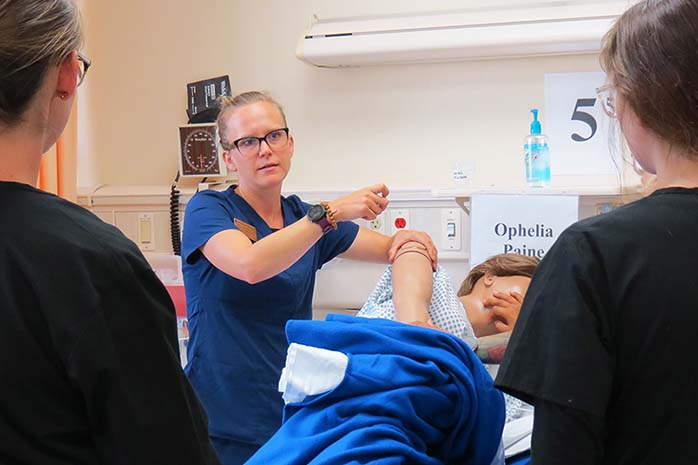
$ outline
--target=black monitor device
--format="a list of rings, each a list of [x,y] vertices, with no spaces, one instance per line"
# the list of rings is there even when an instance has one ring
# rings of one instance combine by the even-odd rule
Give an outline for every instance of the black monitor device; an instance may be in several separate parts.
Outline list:
[[[219,77],[208,79],[187,84],[188,102],[187,114],[189,119],[188,123],[192,124],[214,122],[218,116],[219,108],[216,99],[221,96],[231,96],[230,78],[227,75]]]

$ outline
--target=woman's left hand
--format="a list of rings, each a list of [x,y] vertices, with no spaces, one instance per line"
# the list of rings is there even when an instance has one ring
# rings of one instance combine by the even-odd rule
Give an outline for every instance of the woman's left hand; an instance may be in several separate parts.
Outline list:
[[[437,266],[438,254],[437,250],[430,236],[426,233],[420,231],[402,230],[392,236],[390,245],[388,258],[390,263],[393,263],[396,255],[402,245],[408,242],[417,242],[421,244],[425,247],[431,261],[433,270],[435,271]]]

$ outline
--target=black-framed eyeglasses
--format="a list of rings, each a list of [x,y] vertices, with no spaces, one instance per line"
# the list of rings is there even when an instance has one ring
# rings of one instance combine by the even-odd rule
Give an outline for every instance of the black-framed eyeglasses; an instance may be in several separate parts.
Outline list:
[[[233,146],[239,151],[241,155],[248,157],[254,156],[259,153],[262,141],[266,142],[270,149],[276,149],[284,147],[288,143],[289,135],[289,129],[285,127],[273,130],[262,137],[249,136],[238,139],[232,142],[230,148],[223,147],[227,150],[231,150]]]
[[[91,65],[91,60],[79,51],[77,53],[80,65],[78,77],[78,82],[77,86],[81,85],[84,79],[87,72]]]
[[[616,97],[616,91],[612,86],[608,85],[604,85],[596,89],[596,92],[601,103],[602,108],[605,113],[611,118],[617,118]]]

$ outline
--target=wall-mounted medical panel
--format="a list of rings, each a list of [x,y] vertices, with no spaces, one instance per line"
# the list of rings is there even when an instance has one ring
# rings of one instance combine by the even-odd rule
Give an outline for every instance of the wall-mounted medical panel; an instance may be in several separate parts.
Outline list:
[[[478,194],[524,195],[574,195],[579,197],[579,217],[584,218],[603,213],[640,197],[639,189],[629,189],[622,192],[617,188],[581,189],[429,190],[399,190],[391,192],[389,208],[380,215],[378,230],[389,233],[389,220],[399,218],[409,211],[409,228],[429,233],[439,251],[439,263],[449,273],[453,285],[456,289],[471,267],[470,256],[471,235],[477,235],[478,231],[471,231],[471,197]],[[105,187],[78,195],[78,202],[92,211],[105,221],[116,226],[137,244],[149,238],[151,242],[139,244],[143,250],[150,248],[154,252],[172,254],[171,235],[170,186],[141,186],[137,187]],[[374,288],[386,265],[366,263],[342,259],[336,259],[324,266],[317,276],[314,305],[318,318],[330,311],[351,312],[359,308]],[[318,191],[296,192],[305,202],[313,203],[343,197],[348,191]],[[193,190],[183,190],[178,209],[181,217]],[[371,221],[357,220],[360,225],[371,227]],[[148,224],[144,231],[141,223],[144,219]]]

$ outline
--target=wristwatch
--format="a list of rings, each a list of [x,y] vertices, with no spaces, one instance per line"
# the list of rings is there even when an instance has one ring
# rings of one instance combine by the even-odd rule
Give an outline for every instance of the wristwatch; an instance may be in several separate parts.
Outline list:
[[[333,225],[328,218],[327,211],[323,205],[318,204],[316,205],[312,205],[307,212],[307,216],[309,220],[321,226],[323,234],[326,234],[334,229]]]

